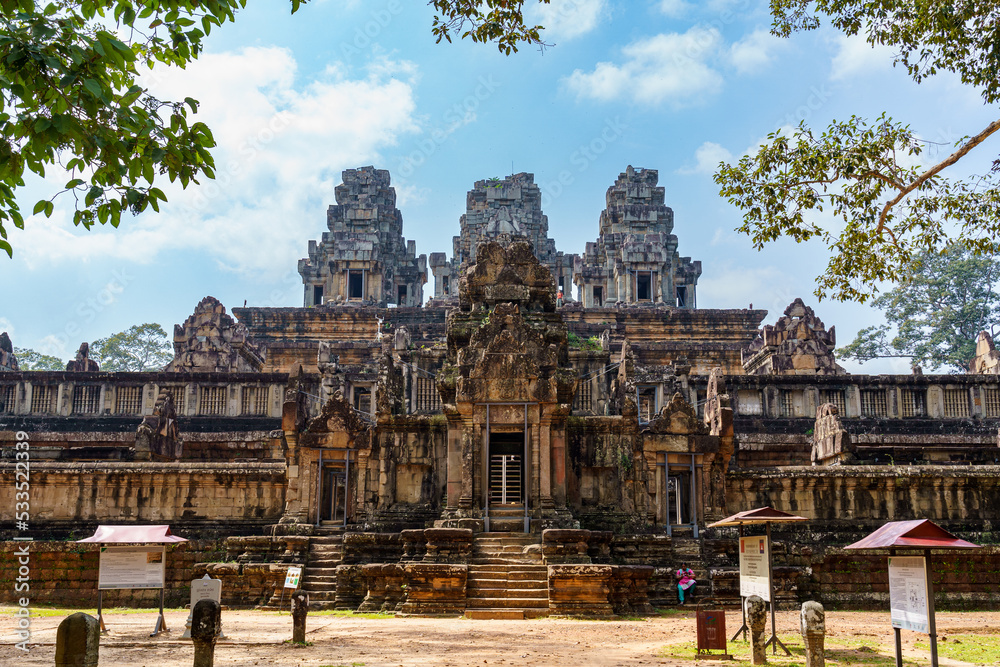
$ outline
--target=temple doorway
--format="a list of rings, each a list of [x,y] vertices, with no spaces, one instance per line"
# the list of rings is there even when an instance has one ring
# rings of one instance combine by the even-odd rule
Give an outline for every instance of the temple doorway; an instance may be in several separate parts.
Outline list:
[[[524,461],[525,439],[524,433],[491,433],[489,443],[489,498],[491,506],[519,506],[523,504],[524,492]]]
[[[322,469],[320,496],[320,521],[324,523],[346,525],[348,516],[347,510],[348,504],[348,491],[346,469],[341,465],[335,464],[325,464]]]

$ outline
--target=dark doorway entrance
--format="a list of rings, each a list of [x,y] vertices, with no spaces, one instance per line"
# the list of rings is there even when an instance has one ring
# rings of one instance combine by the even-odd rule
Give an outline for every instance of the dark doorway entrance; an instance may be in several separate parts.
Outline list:
[[[490,504],[494,506],[501,505],[509,506],[522,504],[524,491],[524,433],[491,433],[489,448],[489,474]]]
[[[345,524],[347,516],[347,493],[346,470],[340,467],[324,465],[321,483],[322,485],[320,507],[320,521]]]
[[[595,307],[601,307],[604,305],[604,301],[603,286],[593,286],[593,301]]]
[[[637,286],[637,299],[640,301],[646,301],[651,300],[651,276],[649,272],[644,274],[637,274],[636,278]]]
[[[362,270],[350,270],[348,276],[348,299],[363,299],[363,292],[364,276]]]
[[[405,305],[407,296],[407,285],[399,285],[397,289],[397,305],[401,307]]]

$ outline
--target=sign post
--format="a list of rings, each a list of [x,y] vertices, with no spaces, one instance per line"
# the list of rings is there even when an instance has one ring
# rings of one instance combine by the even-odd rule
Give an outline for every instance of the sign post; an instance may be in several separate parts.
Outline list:
[[[101,591],[106,590],[133,589],[160,589],[159,615],[153,632],[150,636],[155,638],[160,632],[168,631],[164,616],[165,568],[165,555],[166,547],[162,545],[148,546],[101,547],[100,554],[98,583],[99,595],[99,619],[103,628]]]
[[[188,639],[192,638],[191,631],[195,605],[202,600],[211,600],[221,605],[221,593],[222,583],[220,579],[213,579],[206,573],[203,578],[192,580],[190,588],[190,612],[185,624],[185,630],[181,638]],[[226,638],[222,630],[221,621],[218,625],[218,638],[222,639]]]
[[[794,515],[769,507],[764,507],[738,513],[709,525],[708,528],[739,526],[741,607],[743,608],[743,624],[730,641],[734,641],[742,632],[745,639],[749,629],[746,622],[746,610],[744,598],[757,595],[770,604],[772,633],[765,645],[771,644],[775,655],[779,645],[789,657],[791,653],[777,637],[775,624],[776,598],[774,591],[771,530],[771,522],[805,522],[807,518]],[[762,524],[766,525],[766,537],[744,537],[743,531],[744,524]]]
[[[302,566],[289,566],[286,572],[286,576],[281,595],[281,603],[283,606],[283,598],[285,590],[288,589],[297,590],[300,584],[302,571]]]
[[[901,630],[906,629],[928,634],[929,638],[932,667],[938,667],[934,597],[934,590],[931,575],[931,548],[953,550],[981,548],[979,546],[956,537],[928,520],[891,521],[856,543],[849,545],[845,549],[872,550],[889,550],[888,569],[891,619],[895,640],[896,666],[902,667]],[[923,555],[913,556],[897,556],[897,551],[915,553],[919,548]]]
[[[104,545],[132,545],[128,546],[100,546],[98,584],[98,617],[102,633],[107,632],[103,619],[103,591],[134,588],[147,589],[160,588],[159,614],[152,638],[167,630],[164,613],[166,544],[188,542],[185,538],[172,535],[168,525],[99,525],[93,536],[79,540],[80,543],[92,543]]]

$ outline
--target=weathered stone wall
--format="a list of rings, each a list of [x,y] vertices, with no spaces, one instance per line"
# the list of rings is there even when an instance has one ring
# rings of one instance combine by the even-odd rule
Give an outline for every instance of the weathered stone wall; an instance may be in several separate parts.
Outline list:
[[[28,597],[33,605],[44,604],[90,607],[96,607],[100,545],[69,542],[35,541],[30,543],[7,541],[0,543],[0,603],[10,604],[21,597]],[[166,580],[165,603],[169,606],[182,606],[190,601],[190,581],[196,577],[195,563],[220,559],[225,552],[222,540],[205,539],[168,546],[166,560]],[[151,607],[159,605],[159,589],[105,590],[104,607]],[[29,552],[29,591],[15,591],[15,585],[19,568],[18,557],[15,552],[27,545]],[[225,600],[228,591],[224,585],[223,594]]]
[[[834,530],[844,525],[856,531],[873,530],[889,520],[930,519],[948,529],[959,529],[966,538],[975,539],[968,532],[990,531],[1000,517],[1000,466],[990,465],[968,466],[845,466],[830,467],[787,467],[731,470],[727,478],[727,505],[729,513],[765,506],[773,506],[811,519],[810,531]]]
[[[279,520],[285,503],[285,463],[207,463],[31,462],[31,526],[43,527],[46,532],[57,534],[73,531],[82,537],[99,523],[167,523],[182,536],[184,530],[203,531],[223,531],[227,534],[258,531]],[[14,462],[0,462],[0,473],[4,482],[0,487],[0,504],[13,508],[15,503]]]
[[[830,548],[821,558],[814,558],[811,564],[812,574],[802,596],[822,602],[828,609],[837,607],[887,609],[889,605],[887,556],[867,554]],[[1000,585],[1000,547],[994,546],[968,552],[932,552],[932,579],[935,590],[935,606],[940,609],[967,609],[1000,608],[1000,601],[996,593]]]

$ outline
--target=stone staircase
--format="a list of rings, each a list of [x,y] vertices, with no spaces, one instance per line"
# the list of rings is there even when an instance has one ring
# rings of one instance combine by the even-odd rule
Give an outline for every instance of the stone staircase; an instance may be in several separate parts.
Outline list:
[[[310,539],[308,557],[299,589],[309,594],[310,610],[334,609],[337,586],[337,567],[341,564],[343,556],[343,528],[320,528]]]
[[[692,600],[694,604],[712,595],[710,568],[703,555],[701,540],[693,537],[674,534],[672,544],[675,558],[674,565],[671,569],[670,577],[673,584],[673,599],[679,603],[679,597],[676,586],[676,581],[674,574],[682,562],[686,563],[689,568],[694,571],[696,582],[695,592]]]
[[[490,533],[524,533],[524,523],[525,509],[523,505],[513,505],[495,506],[490,506],[489,513],[489,529]]]
[[[542,564],[539,538],[526,535],[483,533],[475,538],[468,568],[466,595],[466,617],[474,619],[515,619],[534,618],[549,615],[547,567]]]

